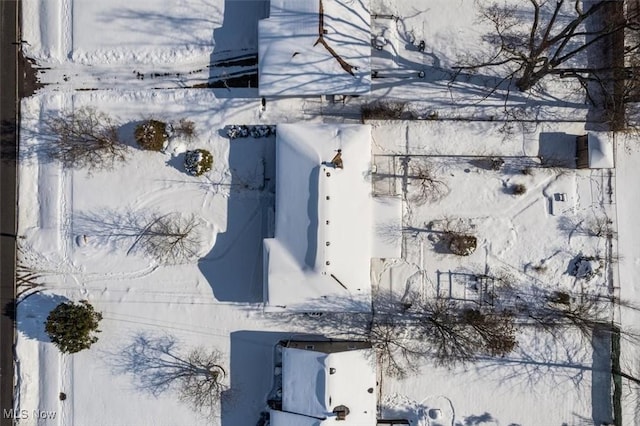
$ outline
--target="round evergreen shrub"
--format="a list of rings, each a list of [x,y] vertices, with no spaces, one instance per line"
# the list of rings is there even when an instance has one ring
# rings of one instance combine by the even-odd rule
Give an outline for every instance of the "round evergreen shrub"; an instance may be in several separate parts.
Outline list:
[[[167,128],[167,124],[161,121],[151,119],[138,125],[135,129],[134,135],[137,143],[142,149],[155,151],[159,151],[163,150],[168,139]]]
[[[512,193],[515,195],[522,195],[526,193],[527,189],[525,185],[523,184],[516,184],[512,186]]]
[[[93,334],[100,332],[98,328],[100,320],[102,319],[102,314],[94,310],[93,306],[86,301],[80,301],[79,303],[73,302],[65,302],[60,304],[49,313],[45,326],[45,330],[51,340],[58,348],[62,353],[75,353],[88,348],[99,339]]]
[[[186,152],[185,161],[185,168],[188,173],[194,176],[199,176],[211,170],[212,166],[213,160],[212,154],[207,150],[203,149],[195,149],[197,150],[188,151]]]

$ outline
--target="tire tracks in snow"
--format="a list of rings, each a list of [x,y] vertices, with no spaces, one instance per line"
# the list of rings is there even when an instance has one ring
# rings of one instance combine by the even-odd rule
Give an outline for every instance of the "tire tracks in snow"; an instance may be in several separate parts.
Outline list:
[[[60,55],[62,60],[71,58],[73,49],[73,11],[72,0],[61,0],[61,26],[60,47]]]
[[[59,400],[59,410],[56,417],[59,419],[59,425],[64,426],[73,426],[74,422],[73,418],[74,408],[73,404],[75,392],[73,388],[74,378],[74,359],[72,355],[62,355],[62,360],[60,364],[60,392],[64,392],[66,396],[66,400]]]

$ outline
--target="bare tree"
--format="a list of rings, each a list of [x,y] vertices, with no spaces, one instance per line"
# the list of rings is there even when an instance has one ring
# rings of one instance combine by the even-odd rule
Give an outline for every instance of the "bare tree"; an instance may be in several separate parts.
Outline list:
[[[594,329],[603,327],[611,323],[611,316],[613,305],[611,298],[584,292],[576,294],[564,291],[543,291],[536,302],[528,305],[526,315],[538,326],[552,333],[556,330],[570,328],[576,329],[585,337],[590,339]]]
[[[396,305],[396,309],[380,313],[374,316],[368,337],[377,349],[388,374],[401,377],[405,376],[408,370],[413,370],[416,362],[421,358],[430,358],[438,365],[448,367],[473,361],[483,356],[505,356],[517,347],[515,318],[510,312],[498,310],[488,305],[480,305],[443,298],[434,298],[422,299],[416,295],[410,295],[411,303],[405,302]]]
[[[140,334],[134,337],[131,343],[124,347],[121,352],[112,354],[110,361],[117,372],[124,374],[133,374],[139,388],[156,396],[171,390],[177,391],[181,401],[187,403],[207,418],[211,418],[217,415],[220,398],[223,392],[228,388],[224,381],[227,373],[221,364],[222,356],[220,352],[214,349],[208,350],[202,347],[197,347],[187,351],[180,350],[177,340],[171,336],[152,336]]]
[[[295,317],[296,322],[337,337],[363,339],[370,341],[375,349],[386,373],[396,377],[404,377],[411,371],[416,371],[420,360],[431,359],[438,365],[448,367],[474,361],[480,357],[491,356],[502,356],[512,351],[517,346],[515,317],[507,311],[500,311],[488,305],[478,305],[472,302],[457,301],[446,298],[434,298],[424,299],[413,293],[409,293],[403,297],[393,294],[389,295],[375,294],[373,304],[373,312],[369,314],[355,314],[329,313],[319,316],[299,315]]]
[[[66,112],[58,116],[50,116],[44,120],[44,129],[55,138],[56,145],[47,150],[48,155],[53,159],[61,161],[65,167],[78,168],[86,168],[91,170],[112,168],[115,163],[126,160],[127,147],[119,141],[117,127],[109,116],[92,108],[85,107],[72,111]]]
[[[201,244],[197,230],[201,223],[195,215],[184,216],[178,213],[153,216],[145,227],[139,230],[137,237],[129,249],[129,253],[139,249],[148,255],[162,262],[169,263],[181,263],[196,258]]]
[[[192,140],[198,133],[195,126],[195,122],[191,120],[185,118],[181,118],[176,124],[173,124],[173,130],[178,136],[183,136],[189,140]]]
[[[443,298],[422,300],[409,310],[414,318],[417,328],[418,338],[430,347],[434,358],[438,364],[446,366],[472,361],[480,356],[504,356],[513,350],[517,345],[515,334],[516,330],[514,317],[509,311],[500,311],[489,305],[472,305],[467,302],[456,301]]]
[[[574,77],[586,85],[585,73],[590,74],[601,69],[576,68],[573,62],[579,55],[599,43],[611,43],[611,37],[623,33],[625,29],[638,29],[637,11],[619,20],[611,17],[615,15],[613,8],[620,7],[621,2],[598,1],[588,2],[581,0],[556,0],[555,2],[543,0],[528,0],[529,10],[523,10],[519,7],[496,3],[481,7],[480,11],[481,17],[491,23],[494,31],[484,36],[484,40],[497,49],[490,56],[468,65],[455,67],[460,70],[476,70],[489,67],[507,67],[507,74],[505,80],[516,78],[515,85],[521,91],[529,90],[547,75],[556,74],[565,77]],[[604,66],[608,71],[612,68],[611,63]]]
[[[410,185],[416,188],[409,191],[408,199],[421,204],[427,202],[435,202],[440,200],[449,194],[450,190],[446,182],[436,177],[432,165],[423,160],[409,161],[407,178]]]

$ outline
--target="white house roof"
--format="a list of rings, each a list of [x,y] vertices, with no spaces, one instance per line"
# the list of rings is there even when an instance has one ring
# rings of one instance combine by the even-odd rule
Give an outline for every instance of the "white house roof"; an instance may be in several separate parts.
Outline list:
[[[276,147],[276,190],[275,237],[265,240],[264,276],[267,307],[304,311],[370,311],[371,290],[370,271],[374,245],[373,206],[370,177],[371,157],[370,127],[366,125],[278,124]],[[336,154],[340,148],[344,165],[342,169],[327,165]]]
[[[606,132],[588,132],[588,139],[589,168],[614,168],[614,147],[613,149],[614,142],[612,133]]]
[[[349,413],[344,420],[339,422],[342,426],[376,426],[376,380],[375,357],[373,348],[352,350],[327,354],[322,352],[292,348],[283,348],[282,357],[282,411],[271,410],[271,426],[324,426],[336,423],[335,407],[344,406],[348,408]]]
[[[370,56],[371,52],[370,29],[370,14],[367,0],[348,2],[333,0],[271,0],[270,17],[259,22],[259,92],[261,96],[296,96],[330,94],[362,94],[370,91],[371,77]]]

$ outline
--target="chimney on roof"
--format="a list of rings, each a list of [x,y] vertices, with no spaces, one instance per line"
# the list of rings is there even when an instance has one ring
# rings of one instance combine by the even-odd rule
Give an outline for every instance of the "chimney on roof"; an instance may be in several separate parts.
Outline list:
[[[343,168],[342,153],[341,155],[342,150],[340,149],[338,149],[336,154],[331,161],[331,164],[336,168],[342,169]]]
[[[343,405],[338,405],[340,406],[336,406],[333,410],[333,412],[336,416],[336,420],[346,420],[346,417],[350,412],[349,408]]]

